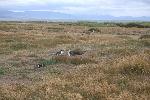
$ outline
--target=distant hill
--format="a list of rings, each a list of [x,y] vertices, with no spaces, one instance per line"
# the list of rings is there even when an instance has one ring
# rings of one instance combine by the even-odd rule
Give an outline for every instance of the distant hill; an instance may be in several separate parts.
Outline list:
[[[4,10],[0,10],[0,20],[33,20],[31,19],[36,20],[56,20],[60,19],[65,20],[137,20],[146,21],[150,21],[150,17],[132,17],[130,16],[116,17],[108,15],[74,15],[62,13],[57,12],[43,11],[32,11],[16,12]]]
[[[6,11],[0,11],[0,19],[11,19],[9,20],[18,19],[40,19],[38,20],[42,19],[40,20],[45,19],[72,19],[73,17],[72,15],[56,12],[42,11],[28,11],[20,12]]]

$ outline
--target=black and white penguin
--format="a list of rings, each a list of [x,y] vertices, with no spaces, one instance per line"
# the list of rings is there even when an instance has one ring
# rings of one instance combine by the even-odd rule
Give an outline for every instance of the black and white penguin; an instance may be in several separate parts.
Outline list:
[[[63,50],[61,50],[55,53],[57,54],[54,55],[58,55],[56,56],[61,55],[62,55],[66,52]]]
[[[45,67],[45,64],[37,64],[36,67],[37,68]]]

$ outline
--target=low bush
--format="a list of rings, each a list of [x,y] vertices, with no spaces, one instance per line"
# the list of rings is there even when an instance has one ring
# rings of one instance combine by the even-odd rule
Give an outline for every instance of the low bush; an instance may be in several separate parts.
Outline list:
[[[116,23],[117,26],[122,27],[130,28],[131,27],[144,28],[150,28],[150,26],[149,25],[145,25],[140,23],[135,23],[137,22],[133,23]]]
[[[5,72],[3,68],[0,68],[0,77],[2,74],[3,76]]]

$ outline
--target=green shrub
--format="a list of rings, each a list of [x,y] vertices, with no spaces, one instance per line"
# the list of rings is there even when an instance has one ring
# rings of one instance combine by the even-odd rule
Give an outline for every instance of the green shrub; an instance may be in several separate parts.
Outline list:
[[[4,75],[5,73],[4,69],[2,68],[0,68],[0,75]]]
[[[150,28],[150,26],[149,25],[145,25],[141,23],[131,22],[129,23],[117,23],[116,25],[120,27],[124,27],[128,28],[132,27],[143,28]]]

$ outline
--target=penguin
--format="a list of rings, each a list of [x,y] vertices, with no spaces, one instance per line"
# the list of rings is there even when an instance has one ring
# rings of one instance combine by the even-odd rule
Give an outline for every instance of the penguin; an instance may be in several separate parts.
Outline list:
[[[75,50],[73,51],[69,50],[68,52],[68,56],[74,56],[78,55],[82,55],[87,51],[83,51]]]
[[[45,67],[45,64],[37,64],[36,67],[37,68]]]
[[[63,50],[61,50],[55,53],[57,54],[54,55],[60,56],[58,55],[62,55],[66,52]]]

